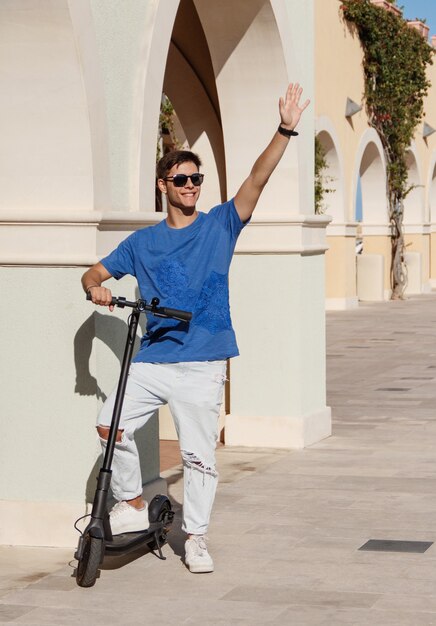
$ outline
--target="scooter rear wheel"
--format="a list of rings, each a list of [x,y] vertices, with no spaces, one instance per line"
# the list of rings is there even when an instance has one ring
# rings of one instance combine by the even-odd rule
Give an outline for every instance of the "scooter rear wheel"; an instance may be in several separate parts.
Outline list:
[[[88,533],[84,538],[84,544],[82,556],[78,563],[76,579],[79,586],[84,587],[90,587],[94,585],[99,573],[99,568],[102,562],[104,554],[104,544],[103,540],[92,536]]]

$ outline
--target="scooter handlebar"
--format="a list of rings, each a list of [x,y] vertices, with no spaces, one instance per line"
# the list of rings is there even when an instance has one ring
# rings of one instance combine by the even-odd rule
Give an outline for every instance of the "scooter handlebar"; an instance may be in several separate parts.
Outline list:
[[[157,309],[158,313],[155,313],[157,316],[168,317],[183,321],[189,322],[192,318],[192,313],[187,311],[179,310],[166,307],[161,307]],[[151,311],[153,314],[153,309]]]
[[[187,311],[157,306],[158,301],[156,298],[156,303],[148,304],[144,300],[128,301],[122,297],[112,297],[111,305],[122,308],[126,307],[135,308],[142,312],[146,311],[158,317],[178,319],[177,320],[189,322],[192,318],[192,313]],[[86,296],[87,301],[92,301],[92,295],[88,292]]]

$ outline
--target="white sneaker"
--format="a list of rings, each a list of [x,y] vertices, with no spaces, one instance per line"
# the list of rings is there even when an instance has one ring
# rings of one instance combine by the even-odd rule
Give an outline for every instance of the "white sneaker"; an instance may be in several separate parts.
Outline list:
[[[190,571],[193,573],[205,573],[214,571],[214,566],[213,561],[207,550],[206,540],[204,535],[192,535],[185,543],[185,563]]]
[[[114,505],[109,515],[110,519],[110,524],[113,536],[129,532],[136,532],[148,529],[149,525],[148,514],[148,506],[146,502],[143,509],[139,510],[130,505],[126,501],[121,501]]]

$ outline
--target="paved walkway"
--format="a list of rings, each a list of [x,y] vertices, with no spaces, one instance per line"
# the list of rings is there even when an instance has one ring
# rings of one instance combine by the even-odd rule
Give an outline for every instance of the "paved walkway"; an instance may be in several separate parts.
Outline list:
[[[161,562],[149,553],[123,562],[109,558],[94,589],[78,589],[72,576],[73,564],[65,564],[70,554],[60,551],[3,548],[0,599],[0,623],[35,625],[184,625],[329,625],[414,626],[436,624],[436,543],[423,553],[379,552],[358,551],[368,539],[436,541],[436,296],[430,295],[399,302],[364,305],[357,311],[328,313],[328,400],[334,411],[334,433],[331,438],[302,451],[277,451],[221,448],[218,453],[222,476],[211,532],[210,548],[216,563],[215,574],[192,576],[181,563],[183,541],[179,513],[166,550],[167,561]],[[180,467],[167,471],[172,497],[180,503]],[[9,568],[13,569],[14,590]]]

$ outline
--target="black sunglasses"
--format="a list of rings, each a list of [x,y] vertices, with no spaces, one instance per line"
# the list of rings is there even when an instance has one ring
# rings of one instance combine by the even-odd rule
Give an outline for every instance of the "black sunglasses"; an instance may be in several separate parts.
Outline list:
[[[194,186],[200,186],[202,183],[204,178],[204,174],[198,173],[191,174],[193,175],[178,174],[174,176],[164,178],[165,181],[171,181],[175,187],[184,187],[187,183],[189,178]]]

